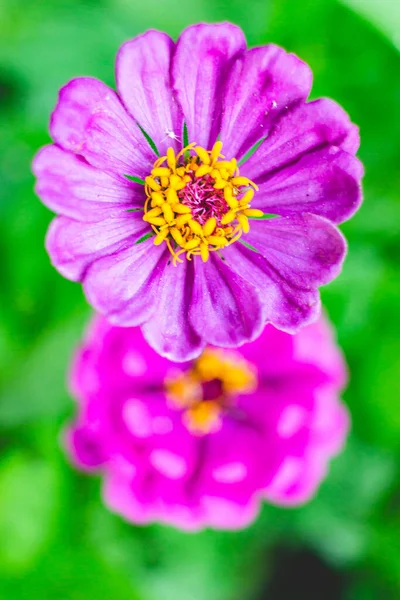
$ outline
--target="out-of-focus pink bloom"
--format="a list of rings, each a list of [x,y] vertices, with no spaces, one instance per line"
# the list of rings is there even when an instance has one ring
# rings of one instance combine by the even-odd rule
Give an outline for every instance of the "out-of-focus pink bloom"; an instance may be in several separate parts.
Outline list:
[[[237,529],[246,526],[256,517],[262,499],[281,505],[302,504],[312,496],[326,473],[328,462],[341,448],[348,430],[348,413],[338,397],[346,381],[346,367],[327,320],[322,319],[293,336],[267,326],[258,340],[235,351],[208,347],[197,360],[186,363],[173,363],[155,353],[143,338],[140,328],[119,328],[108,324],[104,318],[96,318],[75,358],[71,378],[72,391],[79,403],[77,420],[67,431],[68,451],[75,464],[85,470],[102,472],[104,479],[104,498],[109,507],[135,523],[165,522],[191,531],[206,527]]]

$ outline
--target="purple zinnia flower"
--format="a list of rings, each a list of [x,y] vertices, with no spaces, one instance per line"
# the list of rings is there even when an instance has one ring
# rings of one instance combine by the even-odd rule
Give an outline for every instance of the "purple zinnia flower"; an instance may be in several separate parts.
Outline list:
[[[346,367],[327,320],[321,319],[292,336],[268,325],[258,340],[237,350],[207,347],[200,357],[188,363],[173,363],[157,354],[145,341],[140,328],[121,328],[112,326],[102,317],[97,317],[75,359],[71,380],[72,391],[79,401],[79,413],[75,424],[67,432],[67,447],[76,465],[88,471],[100,471],[104,477],[104,498],[109,507],[135,523],[168,522],[185,529],[198,529],[203,527],[238,528],[248,525],[256,516],[262,499],[281,505],[296,505],[309,500],[325,475],[330,458],[341,449],[348,430],[348,415],[338,396],[346,381]]]
[[[199,356],[207,344],[234,348],[257,337],[268,322],[291,334],[317,318],[321,309],[318,288],[339,274],[346,249],[345,242],[335,225],[348,219],[360,205],[362,166],[355,156],[359,143],[358,130],[338,104],[327,98],[308,102],[312,79],[311,70],[297,57],[272,44],[248,50],[241,29],[226,23],[188,27],[175,44],[166,34],[152,30],[122,45],[116,60],[117,93],[95,78],[76,78],[63,87],[49,125],[54,144],[43,148],[35,158],[36,191],[46,205],[61,215],[52,222],[47,238],[47,248],[54,265],[67,278],[82,282],[89,302],[115,325],[140,326],[146,339],[159,353],[180,362]]]

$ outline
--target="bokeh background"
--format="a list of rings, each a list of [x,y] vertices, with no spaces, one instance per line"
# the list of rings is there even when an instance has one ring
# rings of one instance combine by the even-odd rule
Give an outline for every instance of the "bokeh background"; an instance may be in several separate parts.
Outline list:
[[[190,2],[180,0],[1,0],[0,9],[0,600],[314,600],[399,600],[400,596],[400,133],[400,3],[396,0],[202,0]],[[366,167],[364,207],[343,229],[349,241],[349,254],[342,276],[322,291],[324,300],[350,364],[351,382],[345,396],[354,424],[345,452],[333,462],[329,476],[315,499],[304,508],[286,510],[265,506],[258,521],[246,531],[230,533],[208,531],[191,536],[160,525],[135,529],[101,505],[99,480],[72,471],[59,446],[60,429],[74,412],[65,384],[68,361],[90,313],[79,286],[63,279],[51,268],[42,243],[51,215],[35,198],[30,163],[37,148],[48,142],[47,123],[60,86],[76,75],[94,75],[113,85],[114,58],[120,43],[151,27],[165,30],[175,37],[189,22],[227,20],[241,24],[251,46],[275,41],[310,63],[316,77],[312,97],[331,96],[342,104],[362,130],[361,157]]]

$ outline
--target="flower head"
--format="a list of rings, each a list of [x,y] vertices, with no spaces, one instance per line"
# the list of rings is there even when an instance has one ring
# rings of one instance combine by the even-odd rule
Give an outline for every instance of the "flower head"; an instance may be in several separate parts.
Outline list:
[[[312,77],[307,64],[273,44],[248,50],[241,29],[228,23],[188,27],[175,44],[166,34],[152,30],[122,45],[117,58],[117,93],[98,80],[90,78],[75,78],[62,89],[49,126],[54,144],[41,149],[34,162],[38,194],[45,204],[60,214],[48,229],[47,248],[54,265],[65,277],[82,282],[89,302],[117,326],[141,326],[145,338],[160,354],[178,362],[199,356],[207,344],[233,348],[258,337],[267,321],[290,334],[317,318],[320,310],[318,287],[332,280],[340,271],[346,244],[335,225],[349,218],[360,204],[362,167],[355,155],[358,147],[358,131],[338,104],[325,98],[307,103]]]
[[[262,499],[281,505],[297,505],[310,499],[325,474],[329,459],[340,450],[348,430],[348,415],[338,396],[346,381],[346,367],[326,320],[307,326],[294,336],[284,333],[268,325],[256,342],[242,346],[239,350],[208,348],[198,358],[186,363],[173,363],[155,353],[144,340],[140,328],[121,328],[109,325],[103,317],[97,317],[75,358],[71,381],[72,390],[79,402],[78,418],[67,434],[68,450],[77,466],[90,471],[100,471],[104,477],[104,495],[106,503],[114,510],[135,523],[168,522],[185,529],[198,529],[203,527],[232,528],[244,527],[255,519]]]

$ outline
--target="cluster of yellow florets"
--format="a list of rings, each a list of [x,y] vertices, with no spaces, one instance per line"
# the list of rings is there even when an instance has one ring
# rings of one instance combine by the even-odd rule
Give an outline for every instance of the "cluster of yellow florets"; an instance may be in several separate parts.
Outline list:
[[[180,372],[168,377],[165,382],[166,393],[172,407],[183,410],[183,420],[188,429],[193,433],[201,435],[214,431],[220,426],[223,410],[229,407],[233,397],[238,394],[252,393],[258,384],[256,374],[249,363],[235,353],[223,351],[216,349],[207,348],[203,353],[193,364],[192,368],[185,372]],[[220,382],[220,392],[214,397],[204,399],[202,383],[216,381]]]
[[[176,155],[172,148],[168,148],[167,155],[159,158],[155,163],[150,175],[145,181],[146,200],[143,219],[150,224],[155,234],[154,243],[158,245],[165,241],[174,259],[174,264],[182,259],[178,257],[184,253],[188,259],[192,255],[200,255],[204,262],[208,261],[210,251],[217,251],[232,243],[249,231],[249,217],[261,217],[264,212],[249,207],[257,186],[247,178],[240,175],[236,159],[225,160],[221,154],[222,142],[217,141],[210,152],[194,143],[188,145]],[[207,190],[203,203],[209,207],[213,215],[201,223],[189,199],[192,186],[202,184],[201,190]],[[217,200],[220,210],[213,212],[213,204]]]

